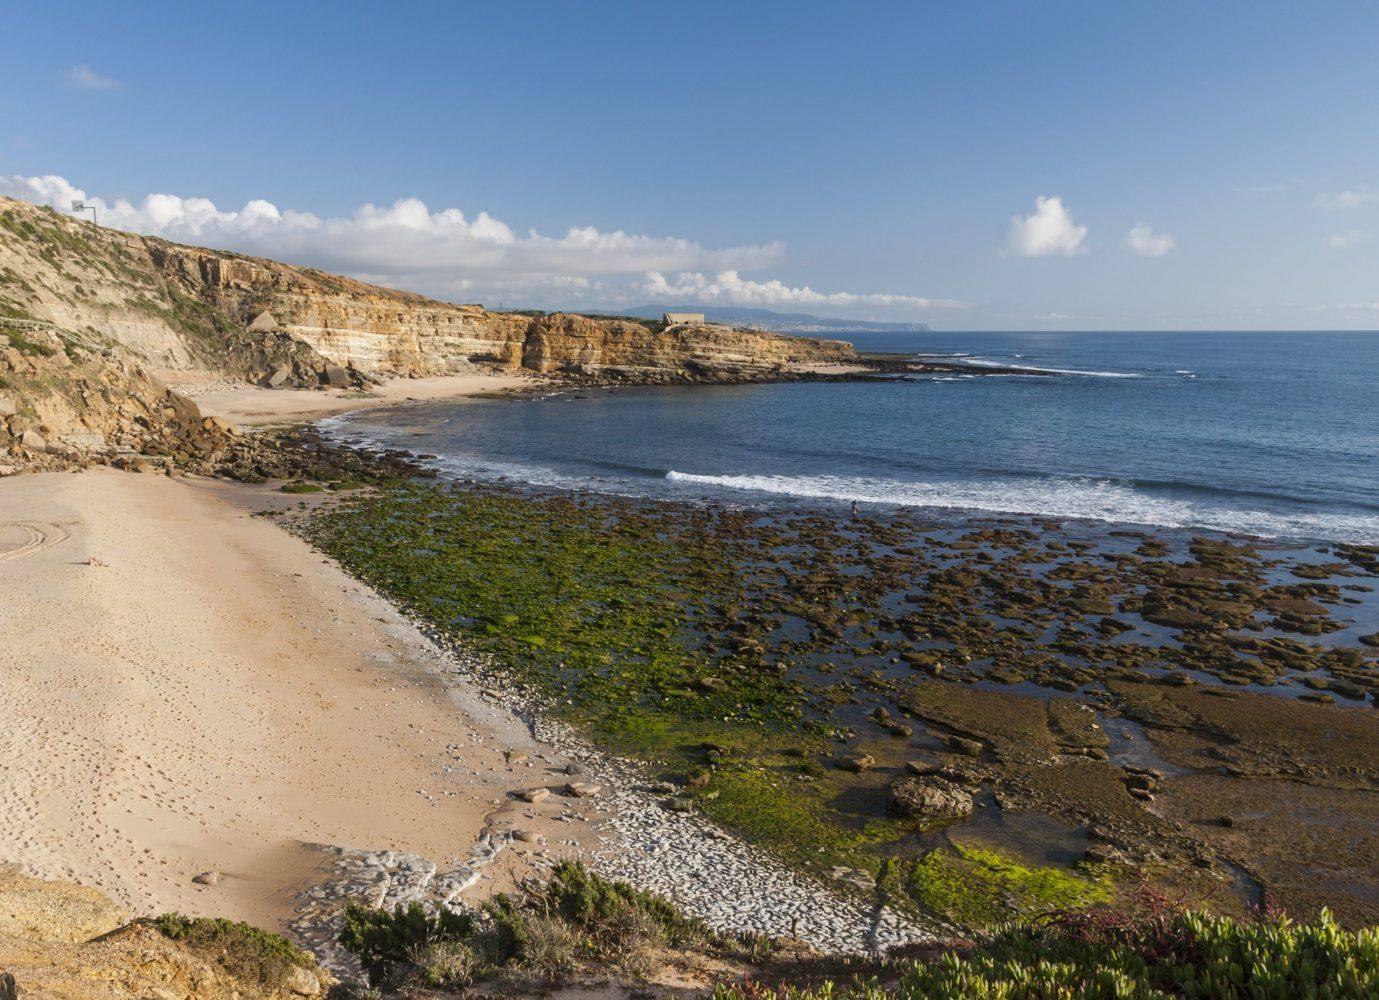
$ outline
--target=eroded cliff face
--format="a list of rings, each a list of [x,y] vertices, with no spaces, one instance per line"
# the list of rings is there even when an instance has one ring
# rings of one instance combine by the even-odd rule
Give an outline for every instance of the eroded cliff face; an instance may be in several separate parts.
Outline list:
[[[841,361],[853,357],[852,345],[714,326],[660,328],[660,324],[562,314],[538,316],[490,311],[476,305],[457,305],[268,260],[185,246],[97,227],[23,202],[0,198],[0,314],[49,321],[56,327],[108,339],[162,373],[201,368],[261,382],[299,385],[404,375],[432,375],[471,369],[476,362],[543,373],[563,373],[636,381],[723,381],[769,377],[790,365]]]

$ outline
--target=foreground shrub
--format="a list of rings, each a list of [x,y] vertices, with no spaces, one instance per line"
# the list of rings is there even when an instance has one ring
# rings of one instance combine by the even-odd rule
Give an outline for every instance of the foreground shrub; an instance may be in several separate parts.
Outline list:
[[[296,969],[315,970],[315,960],[280,936],[246,924],[223,919],[191,918],[175,913],[168,913],[154,921],[154,926],[167,938],[181,942],[215,962],[236,978],[258,984],[271,990],[283,989],[291,982]]]
[[[419,981],[427,985],[464,988],[505,971],[553,983],[591,962],[613,965],[635,979],[648,968],[644,959],[650,948],[720,941],[701,922],[686,917],[665,899],[589,872],[580,861],[563,861],[554,868],[547,883],[526,885],[519,898],[501,894],[484,903],[476,913],[430,910],[417,903],[389,911],[348,904],[340,940],[345,948],[358,956],[374,984]]]
[[[893,997],[899,1000],[1073,1000],[1290,1000],[1295,997],[1322,1000],[1379,997],[1379,931],[1345,932],[1325,911],[1311,923],[1297,924],[1281,917],[1244,922],[1192,912],[1131,915],[1105,910],[1057,918],[1040,926],[1008,928],[964,955],[951,951],[933,963],[916,963],[892,982],[842,986],[830,983],[811,989],[754,985],[718,987],[713,1000],[878,1000]]]
[[[372,978],[382,978],[393,964],[414,964],[424,960],[432,946],[464,942],[474,931],[474,919],[469,914],[441,909],[432,915],[420,903],[412,902],[406,909],[399,903],[392,912],[370,908],[351,902],[346,907],[340,942],[346,949],[357,956]]]

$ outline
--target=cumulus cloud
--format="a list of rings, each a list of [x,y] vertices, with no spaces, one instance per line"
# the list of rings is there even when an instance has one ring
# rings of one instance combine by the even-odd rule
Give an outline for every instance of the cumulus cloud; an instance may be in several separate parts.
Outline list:
[[[91,91],[106,91],[122,89],[123,85],[120,81],[110,76],[98,73],[85,63],[74,65],[66,75],[67,84],[75,89]]]
[[[1132,228],[1123,242],[1124,247],[1131,252],[1141,256],[1152,257],[1162,256],[1173,250],[1176,245],[1176,239],[1172,235],[1155,233],[1147,223],[1139,223]]]
[[[783,304],[825,304],[843,309],[876,307],[904,314],[954,303],[905,295],[824,293],[771,280],[742,279],[741,272],[771,267],[784,260],[784,246],[777,242],[715,248],[682,238],[641,235],[577,225],[558,235],[519,231],[483,211],[472,217],[453,207],[434,212],[418,198],[401,198],[389,205],[364,204],[348,215],[328,218],[254,199],[237,210],[220,210],[211,199],[152,193],[136,204],[123,198],[111,201],[90,195],[59,175],[0,177],[0,192],[67,212],[76,199],[96,206],[101,224],[179,241],[230,249],[341,272],[365,280],[471,301],[518,301],[570,307],[627,304],[645,295],[650,274],[674,297],[693,296],[701,285],[707,301],[748,301]],[[674,287],[661,276],[672,273],[679,275]]]
[[[819,292],[808,286],[790,286],[778,280],[758,281],[744,278],[735,270],[723,270],[711,276],[696,272],[681,272],[671,281],[658,271],[648,272],[641,287],[653,299],[663,301],[688,301],[707,304],[726,304],[772,308],[788,306],[825,306],[836,308],[865,307],[927,309],[965,307],[965,303],[954,300],[881,293]]]
[[[1360,208],[1366,205],[1379,202],[1379,188],[1366,185],[1360,185],[1351,189],[1335,193],[1318,195],[1316,200],[1317,206],[1330,211],[1340,211]]]
[[[1373,233],[1357,229],[1351,229],[1342,233],[1331,235],[1326,242],[1333,248],[1344,250],[1373,238]]]
[[[1087,233],[1086,226],[1076,226],[1059,196],[1038,196],[1035,211],[1032,215],[1012,217],[1006,243],[1006,251],[1021,256],[1032,257],[1053,255],[1072,256],[1085,251],[1082,245]]]

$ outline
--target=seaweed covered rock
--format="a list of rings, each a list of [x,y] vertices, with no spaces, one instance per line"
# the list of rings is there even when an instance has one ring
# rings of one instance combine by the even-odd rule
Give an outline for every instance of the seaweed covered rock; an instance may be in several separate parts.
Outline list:
[[[934,819],[962,818],[972,813],[974,804],[972,796],[961,787],[941,777],[908,775],[897,779],[889,788],[888,807],[892,813],[905,818]]]

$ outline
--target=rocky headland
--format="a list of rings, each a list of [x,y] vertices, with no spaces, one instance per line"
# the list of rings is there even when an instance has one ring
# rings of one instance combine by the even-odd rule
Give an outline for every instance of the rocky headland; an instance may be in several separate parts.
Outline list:
[[[10,467],[51,467],[82,454],[188,454],[207,458],[222,445],[195,407],[175,400],[165,388],[199,376],[271,388],[324,388],[362,392],[391,379],[489,372],[522,373],[585,382],[644,384],[753,381],[795,377],[803,367],[856,361],[854,349],[847,342],[783,336],[718,325],[666,327],[659,321],[537,313],[495,312],[478,305],[457,305],[288,264],[102,228],[16,200],[0,198],[0,460]]]

